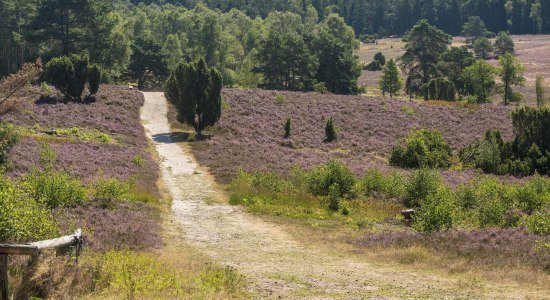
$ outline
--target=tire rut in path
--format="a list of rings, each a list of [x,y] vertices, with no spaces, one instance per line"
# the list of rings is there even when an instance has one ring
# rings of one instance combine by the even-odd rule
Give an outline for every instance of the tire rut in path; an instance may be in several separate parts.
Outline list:
[[[457,284],[454,280],[441,278],[434,275],[400,270],[368,264],[345,253],[331,253],[317,249],[309,245],[300,244],[281,228],[252,216],[233,206],[220,204],[207,204],[211,198],[216,197],[216,185],[211,176],[201,169],[196,162],[187,145],[176,142],[182,138],[172,133],[167,118],[167,103],[163,93],[144,93],[145,101],[141,114],[144,125],[159,154],[162,178],[173,199],[171,223],[175,225],[174,229],[183,241],[210,256],[218,263],[234,267],[250,281],[252,292],[262,298],[347,298],[351,299],[372,298],[392,298],[425,297],[432,298],[464,296],[469,297],[474,295],[459,291]]]

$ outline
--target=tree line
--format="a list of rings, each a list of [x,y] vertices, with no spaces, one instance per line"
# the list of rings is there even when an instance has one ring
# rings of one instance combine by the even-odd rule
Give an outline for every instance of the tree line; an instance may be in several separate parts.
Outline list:
[[[216,0],[132,0],[132,3],[166,3],[181,4],[192,8],[197,2],[203,2],[210,7],[226,11],[236,8],[253,17],[259,16],[264,17],[274,11],[290,11],[305,16],[309,7],[313,7],[322,18],[335,12],[343,16],[348,24],[352,26],[357,34],[402,35],[419,20],[425,19],[445,31],[453,35],[460,35],[462,25],[472,16],[479,16],[486,22],[488,27],[493,32],[508,31],[515,34],[550,32],[550,0],[494,0],[490,1],[480,0],[365,0],[257,0],[253,1],[239,0],[224,1]]]
[[[200,3],[190,9],[180,5],[165,4],[159,5],[133,4],[127,1],[87,0],[29,0],[22,4],[15,0],[0,0],[2,29],[0,35],[3,47],[0,58],[0,69],[3,76],[16,72],[25,62],[34,61],[39,57],[46,62],[55,57],[86,53],[91,63],[101,67],[103,80],[137,81],[141,88],[149,82],[162,82],[181,61],[190,62],[203,57],[208,65],[219,69],[225,86],[255,87],[260,86],[274,89],[313,90],[315,86],[336,93],[357,93],[357,78],[360,73],[359,59],[353,54],[359,45],[352,28],[337,14],[330,14],[321,19],[314,7],[309,8],[306,16],[290,12],[272,12],[264,18],[252,18],[237,9],[225,13]]]

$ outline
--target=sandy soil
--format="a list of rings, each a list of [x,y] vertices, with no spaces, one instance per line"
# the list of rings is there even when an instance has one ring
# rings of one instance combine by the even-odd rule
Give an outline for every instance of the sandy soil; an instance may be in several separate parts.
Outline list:
[[[355,299],[436,298],[477,298],[509,296],[508,286],[492,287],[486,285],[481,290],[477,287],[465,288],[458,278],[443,278],[436,274],[421,271],[405,270],[400,267],[385,266],[377,262],[365,262],[352,254],[323,249],[298,242],[280,227],[261,220],[244,212],[237,207],[217,203],[211,199],[223,197],[211,176],[197,164],[187,144],[181,143],[182,137],[172,133],[166,117],[167,103],[162,93],[145,93],[145,103],[141,113],[143,123],[160,156],[162,177],[173,199],[171,222],[185,243],[212,257],[218,263],[234,267],[249,280],[251,292],[259,298]]]

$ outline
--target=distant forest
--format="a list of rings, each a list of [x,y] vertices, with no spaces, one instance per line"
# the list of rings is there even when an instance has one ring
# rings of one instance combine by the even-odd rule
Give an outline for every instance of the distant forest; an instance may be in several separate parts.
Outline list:
[[[131,0],[132,3],[162,4],[166,3],[181,4],[187,7],[193,7],[198,2],[202,2],[213,8],[228,11],[234,8],[241,10],[251,17],[261,16],[266,17],[271,11],[289,11],[306,16],[308,6],[313,6],[321,18],[333,12],[337,13],[344,18],[349,25],[353,27],[357,35],[365,34],[400,35],[410,28],[420,19],[426,19],[432,24],[452,35],[460,35],[462,26],[470,16],[480,16],[489,30],[493,32],[508,31],[513,34],[550,33],[550,0],[242,0]]]
[[[354,85],[360,71],[358,59],[352,54],[360,47],[358,42],[396,35],[401,36],[419,20],[424,19],[449,34],[460,35],[464,23],[472,16],[480,17],[488,31],[496,33],[506,31],[515,34],[550,33],[550,0],[389,0],[176,0],[0,0],[0,77],[14,73],[25,63],[41,58],[45,64],[52,58],[71,54],[86,53],[92,63],[101,66],[103,82],[139,80],[140,86],[152,81],[160,82],[180,62],[204,57],[208,65],[216,67],[223,75],[224,84],[228,86],[254,87],[261,86],[280,89],[311,90],[316,83],[325,82],[330,92],[351,92],[341,86]]]

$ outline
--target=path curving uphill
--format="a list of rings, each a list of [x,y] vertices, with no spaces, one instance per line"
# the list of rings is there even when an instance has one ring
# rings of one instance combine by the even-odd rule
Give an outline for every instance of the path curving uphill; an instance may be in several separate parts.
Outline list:
[[[478,298],[483,291],[465,290],[457,279],[444,278],[425,272],[408,271],[366,263],[346,253],[334,253],[297,242],[281,228],[246,213],[237,207],[220,204],[212,204],[210,199],[220,196],[217,192],[216,184],[211,176],[198,165],[187,144],[178,142],[182,140],[181,135],[172,134],[167,118],[167,103],[163,93],[144,93],[145,103],[141,112],[142,121],[159,155],[162,178],[173,199],[171,223],[181,239],[188,244],[211,257],[218,263],[234,267],[250,281],[251,291],[259,298],[357,299],[372,298],[380,299],[411,298]]]

